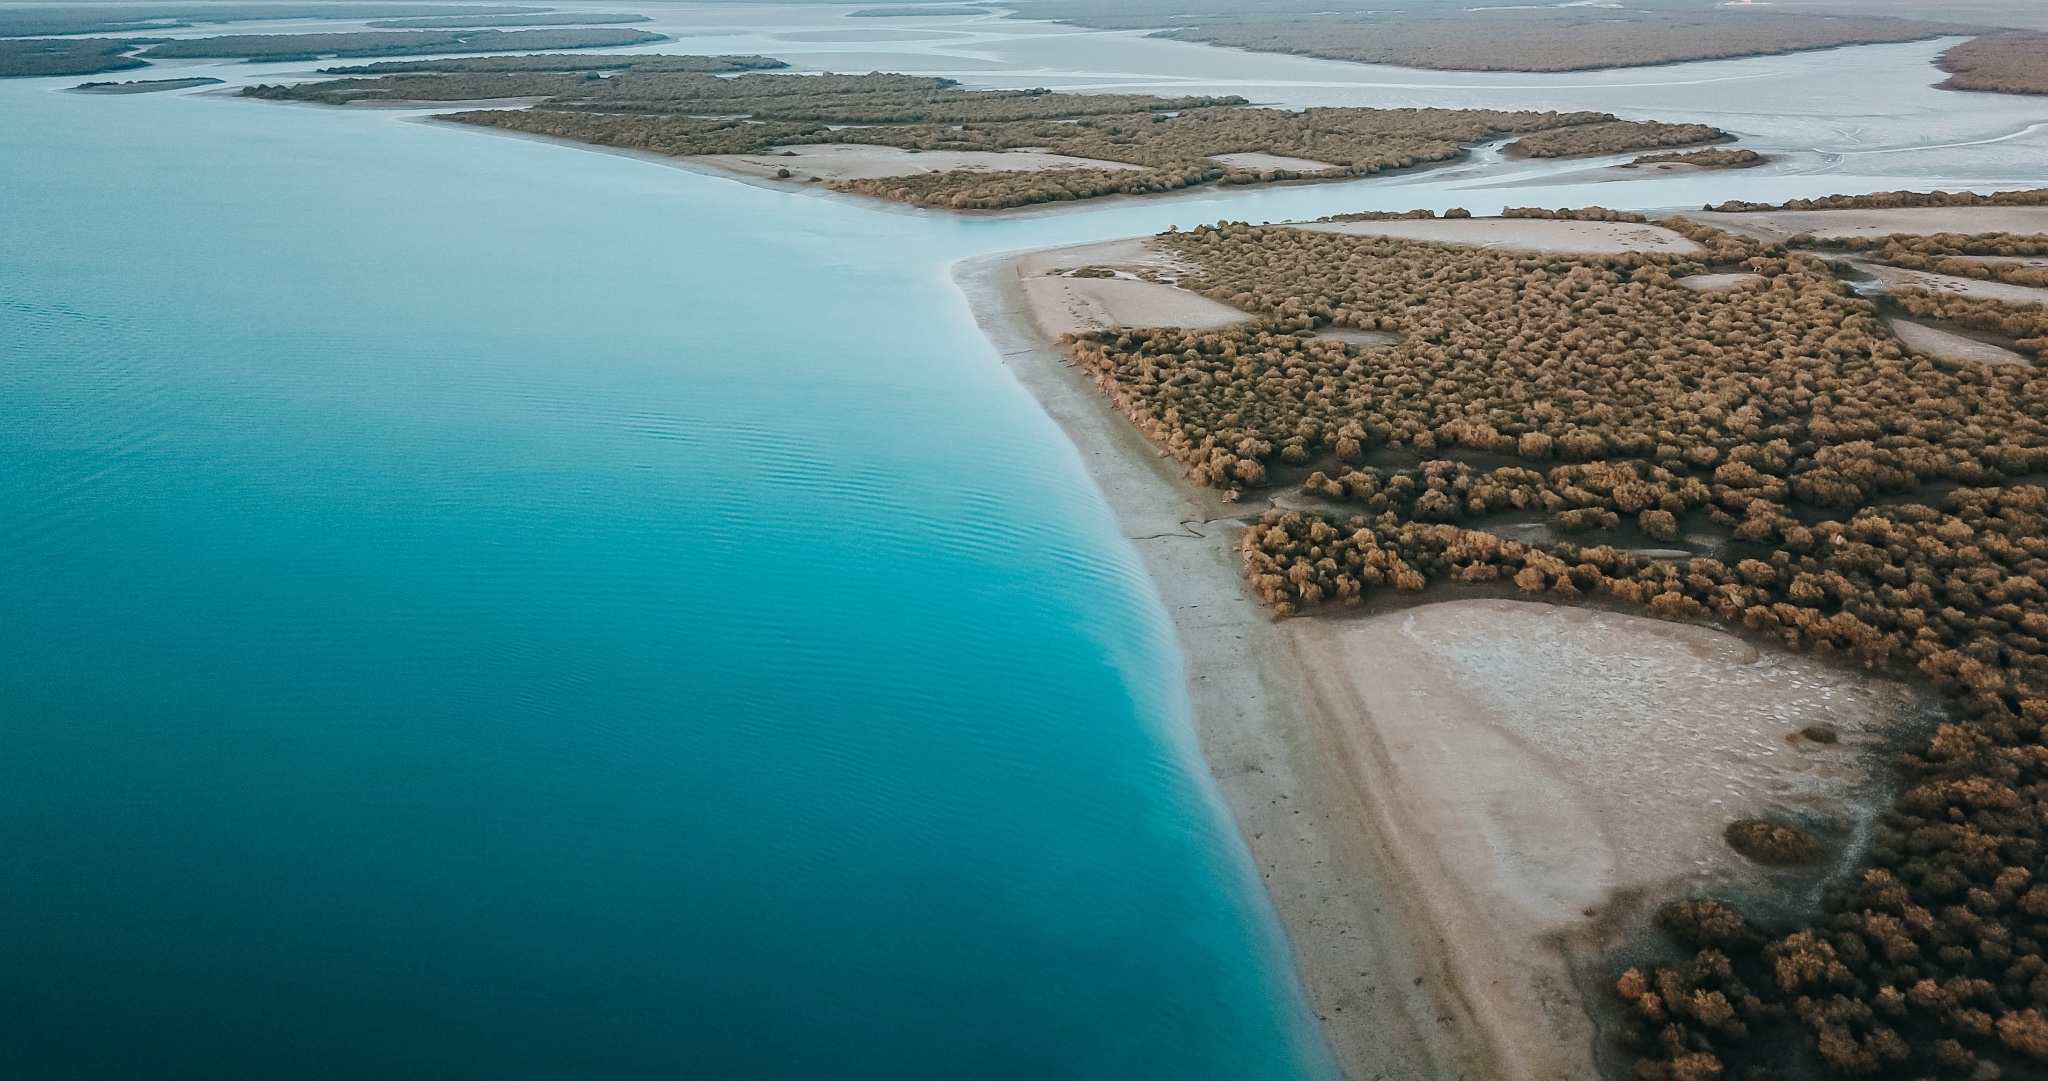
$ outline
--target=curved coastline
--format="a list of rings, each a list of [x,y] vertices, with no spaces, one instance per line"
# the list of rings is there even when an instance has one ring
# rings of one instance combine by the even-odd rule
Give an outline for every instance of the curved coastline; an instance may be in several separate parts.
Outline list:
[[[1496,1074],[1478,1043],[1468,1038],[1472,1010],[1454,988],[1444,949],[1433,943],[1415,891],[1401,888],[1392,854],[1369,823],[1382,811],[1365,805],[1366,786],[1351,773],[1338,731],[1314,697],[1295,648],[1245,587],[1235,546],[1246,504],[1226,504],[1218,491],[1194,487],[1117,412],[1040,327],[1018,283],[1015,252],[962,259],[952,276],[1005,365],[1070,439],[1150,574],[1180,639],[1199,743],[1285,927],[1300,977],[1339,1066],[1352,1078],[1452,1079]]]

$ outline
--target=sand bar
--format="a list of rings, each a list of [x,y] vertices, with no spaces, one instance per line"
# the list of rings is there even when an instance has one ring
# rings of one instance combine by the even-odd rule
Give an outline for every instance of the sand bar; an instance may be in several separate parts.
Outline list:
[[[2014,304],[2048,304],[2048,289],[1920,271],[1865,262],[1860,267],[1875,277],[1888,289],[1914,288],[1993,300]]]
[[[1694,254],[1705,250],[1697,244],[1664,227],[1639,223],[1507,218],[1454,218],[1310,223],[1293,226],[1310,231],[1419,240],[1490,248],[1545,252],[1604,254],[1640,251]]]
[[[1703,292],[1715,292],[1728,290],[1763,280],[1761,275],[1747,272],[1718,273],[1691,275],[1674,279],[1675,283],[1685,288]]]
[[[782,168],[790,171],[793,180],[802,182],[814,177],[824,181],[870,179],[959,170],[1032,172],[1068,168],[1123,170],[1141,168],[1130,164],[1075,157],[1039,151],[921,151],[857,144],[828,144],[779,147],[767,154],[718,155],[691,156],[688,160],[752,177],[775,179]]]
[[[2031,366],[2031,362],[2019,353],[1931,326],[1901,318],[1892,318],[1888,323],[1895,336],[1913,353],[1929,355],[1952,360],[1975,361],[1990,364],[2017,364]]]

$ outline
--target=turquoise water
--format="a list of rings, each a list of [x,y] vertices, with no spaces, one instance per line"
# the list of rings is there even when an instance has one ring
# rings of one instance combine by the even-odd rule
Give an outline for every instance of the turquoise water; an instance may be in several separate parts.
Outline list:
[[[947,278],[947,262],[974,247],[1058,232],[1049,225],[976,226],[780,194],[616,157],[352,114],[163,95],[111,100],[58,94],[41,80],[0,87],[0,771],[0,1073],[23,1078],[1318,1078],[1332,1073],[1253,871],[1191,745],[1174,641],[1146,578],[1064,443],[997,363]]]
[[[1264,893],[1192,744],[1177,648],[1151,585],[1063,439],[999,364],[947,277],[955,258],[1235,217],[1262,220],[1348,209],[1504,201],[1411,183],[1278,189],[1025,220],[962,220],[774,192],[635,160],[363,113],[178,95],[96,98],[51,92],[69,80],[0,83],[0,930],[0,1073],[29,1078],[887,1078],[1320,1079],[1334,1076]],[[1587,190],[1522,190],[1507,202],[1585,203]],[[1698,202],[1703,189],[1670,183],[1671,202]]]

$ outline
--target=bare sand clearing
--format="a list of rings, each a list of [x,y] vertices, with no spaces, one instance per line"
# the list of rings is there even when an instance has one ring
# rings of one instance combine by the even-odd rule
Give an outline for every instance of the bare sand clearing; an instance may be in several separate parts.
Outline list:
[[[1217,491],[1195,488],[1115,410],[1038,324],[1021,282],[1043,275],[1046,252],[1018,259],[999,256],[961,263],[954,272],[985,331],[1020,382],[1063,429],[1146,565],[1177,630],[1200,745],[1286,929],[1304,988],[1347,1077],[1443,1081],[1484,1076],[1461,1041],[1462,1027],[1449,1012],[1442,955],[1410,929],[1409,908],[1390,871],[1390,859],[1347,776],[1346,758],[1307,692],[1307,680],[1268,614],[1247,592],[1235,544],[1246,504],[1225,504]],[[1094,263],[1112,262],[1113,250],[1093,253]],[[1123,252],[1143,256],[1143,245],[1133,240]],[[1070,255],[1055,253],[1052,264],[1074,265]]]
[[[792,174],[788,179],[803,182],[815,177],[823,181],[869,179],[958,170],[1031,172],[1067,168],[1136,169],[1140,166],[1041,152],[912,151],[897,148],[854,144],[784,146],[765,154],[692,156],[689,160],[752,177],[776,179],[784,168]]]
[[[1675,232],[1660,226],[1620,222],[1588,222],[1547,219],[1461,218],[1309,223],[1293,226],[1305,230],[1363,236],[1381,236],[1493,248],[1531,251],[1600,254],[1646,251],[1694,254],[1705,249]]]
[[[1051,337],[1114,327],[1169,326],[1198,329],[1229,325],[1250,319],[1247,313],[1201,295],[1148,277],[1171,279],[1183,271],[1166,255],[1153,249],[1147,237],[1034,252],[1016,259],[1014,266],[1022,293],[1029,302],[1038,325]],[[1117,277],[1074,277],[1073,270],[1113,271]]]
[[[1674,279],[1677,285],[1697,291],[1712,292],[1728,290],[1763,280],[1760,274],[1741,272],[1724,273],[1691,275]]]
[[[1861,269],[1873,275],[1888,288],[1915,288],[1994,300],[2016,304],[2039,303],[2048,305],[2048,289],[1913,270],[1866,262],[1859,264]]]
[[[1994,232],[2033,234],[2048,232],[2048,207],[1947,207],[1797,211],[1719,212],[1688,212],[1682,216],[1729,231],[1772,241],[1782,240],[1807,232],[1817,237],[1880,236],[1899,233],[1920,234],[1947,232],[1970,234]]]
[[[1911,352],[1955,360],[1974,361],[1991,364],[2016,364],[2032,366],[2028,358],[2016,352],[1934,327],[1901,318],[1893,318],[1888,321],[1891,331]]]
[[[1228,166],[1262,172],[1277,170],[1288,170],[1300,172],[1314,172],[1337,168],[1331,163],[1316,161],[1309,159],[1258,152],[1245,152],[1228,154],[1212,155],[1211,159]]]
[[[1729,633],[1540,601],[1476,600],[1434,604],[1360,620],[1296,619],[1282,625],[1283,636],[1296,648],[1326,717],[1339,728],[1358,793],[1394,852],[1398,878],[1445,954],[1469,1035],[1486,1047],[1487,1077],[1566,1081],[1595,1077],[1595,1035],[1574,973],[1642,920],[1634,905],[1770,875],[1728,849],[1721,830],[1738,817],[1781,816],[1845,837],[1866,817],[1875,784],[1866,767],[1880,738],[1918,708],[1909,691],[1796,657],[1767,656]],[[1833,746],[1787,737],[1823,721],[1841,733]]]

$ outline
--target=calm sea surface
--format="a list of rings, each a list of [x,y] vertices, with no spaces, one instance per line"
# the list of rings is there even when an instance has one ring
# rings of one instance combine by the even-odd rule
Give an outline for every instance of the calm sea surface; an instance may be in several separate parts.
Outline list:
[[[1192,743],[1173,634],[1137,561],[1064,440],[997,362],[946,275],[954,258],[1234,217],[1259,220],[1379,205],[1501,205],[1422,184],[1299,188],[1025,220],[959,220],[778,193],[635,160],[365,113],[166,94],[111,98],[53,93],[65,80],[0,83],[0,1074],[26,1078],[893,1078],[1295,1079],[1334,1076],[1269,906]],[[1587,191],[1547,188],[1508,201],[1589,202]],[[1778,194],[1835,190],[1839,175]]]

